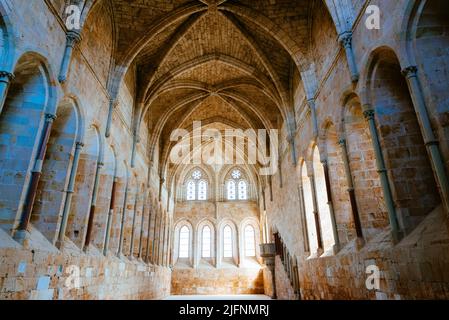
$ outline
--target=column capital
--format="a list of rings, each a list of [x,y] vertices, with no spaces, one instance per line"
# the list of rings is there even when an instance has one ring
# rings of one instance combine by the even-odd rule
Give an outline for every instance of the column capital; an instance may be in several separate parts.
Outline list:
[[[338,142],[338,144],[342,146],[346,145],[346,139],[344,138],[340,138]]]
[[[403,69],[402,72],[403,76],[407,78],[408,79],[415,77],[417,77],[417,74],[418,70],[417,66],[411,65],[413,66],[409,66]]]
[[[347,49],[352,48],[352,32],[350,31],[346,31],[342,33],[341,33],[338,37],[339,42]]]
[[[80,31],[72,30],[66,33],[67,46],[72,47],[73,47],[82,40]]]
[[[47,113],[45,115],[45,120],[48,122],[52,122],[56,120],[57,116],[53,114]]]
[[[373,120],[375,116],[375,111],[373,109],[369,109],[363,112],[364,117],[368,120]]]
[[[7,71],[0,71],[0,82],[9,82],[13,80],[15,76],[11,73]]]
[[[119,100],[115,98],[110,98],[109,100],[111,108],[116,109],[114,108],[118,107],[119,103]]]

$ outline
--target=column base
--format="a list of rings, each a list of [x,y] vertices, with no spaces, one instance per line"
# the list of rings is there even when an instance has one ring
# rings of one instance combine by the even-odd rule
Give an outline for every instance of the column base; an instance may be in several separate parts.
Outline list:
[[[23,247],[29,249],[30,235],[29,231],[25,230],[17,230],[14,235],[13,238],[14,240],[23,246]]]
[[[341,248],[340,244],[335,244],[331,247],[332,253],[333,255],[337,255],[338,253],[341,249]]]
[[[365,246],[365,240],[362,238],[358,237],[355,242],[356,250],[359,251]]]

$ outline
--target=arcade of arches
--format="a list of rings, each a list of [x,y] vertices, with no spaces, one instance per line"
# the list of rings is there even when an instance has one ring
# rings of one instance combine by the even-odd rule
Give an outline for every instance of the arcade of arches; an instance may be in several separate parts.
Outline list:
[[[170,295],[263,294],[281,299],[449,299],[449,87],[449,6],[447,0],[139,0],[0,0],[0,299],[163,299]],[[226,140],[220,143],[234,152],[222,162],[210,152],[218,139],[228,131],[247,132],[251,130],[277,130],[279,145],[269,144],[269,154],[278,154],[274,175],[261,175],[264,162],[242,163],[234,160],[248,156],[248,150]],[[187,158],[200,154],[202,162],[171,162],[176,142],[171,133],[181,128],[200,143],[188,151]],[[377,5],[381,11],[380,29],[368,29],[365,23],[368,5]],[[379,287],[366,287],[367,267],[379,269]],[[66,10],[70,4],[79,8],[79,29],[67,26],[75,11]],[[200,121],[208,139],[191,128]]]

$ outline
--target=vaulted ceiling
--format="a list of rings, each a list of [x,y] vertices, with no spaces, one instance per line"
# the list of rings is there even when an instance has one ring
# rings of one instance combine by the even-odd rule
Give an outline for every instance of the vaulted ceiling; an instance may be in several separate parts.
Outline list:
[[[150,148],[159,145],[161,168],[166,162],[166,156],[173,145],[168,139],[173,129],[190,127],[193,121],[201,120],[206,123],[230,124],[241,129],[262,129],[279,128],[293,110],[291,84],[292,74],[307,65],[310,39],[310,10],[315,0],[109,0],[114,22],[114,46],[113,59],[115,66],[111,73],[108,86],[112,96],[116,95],[127,72],[136,72],[137,89],[134,121],[136,125],[150,122]]]

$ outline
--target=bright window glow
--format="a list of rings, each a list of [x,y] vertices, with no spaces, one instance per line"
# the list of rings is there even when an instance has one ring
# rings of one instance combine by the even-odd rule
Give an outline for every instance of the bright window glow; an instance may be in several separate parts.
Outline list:
[[[211,230],[209,226],[205,226],[202,231],[202,258],[210,258],[211,256]]]
[[[228,182],[227,187],[227,196],[228,200],[235,200],[236,198],[236,187],[235,182],[231,180],[231,181]]]
[[[246,182],[242,180],[242,181],[239,182],[238,187],[238,196],[239,200],[247,200],[247,186]]]
[[[241,175],[241,172],[238,170],[234,170],[231,175],[233,179],[240,179]]]
[[[198,200],[206,200],[207,196],[207,185],[206,181],[203,180],[199,182],[198,187]]]
[[[188,227],[187,226],[183,226],[180,231],[179,242],[179,258],[189,258],[190,237],[190,231]]]
[[[187,200],[190,201],[195,200],[196,198],[196,186],[194,182],[193,181],[189,181],[187,185]]]
[[[199,180],[202,176],[201,171],[197,170],[192,173],[192,178],[196,180]]]
[[[230,226],[226,226],[223,230],[223,257],[226,258],[231,258],[233,257],[233,253],[232,234],[232,230]]]
[[[248,257],[254,257],[256,256],[255,243],[255,231],[253,227],[249,225],[245,227],[244,235],[245,233],[245,256]]]

